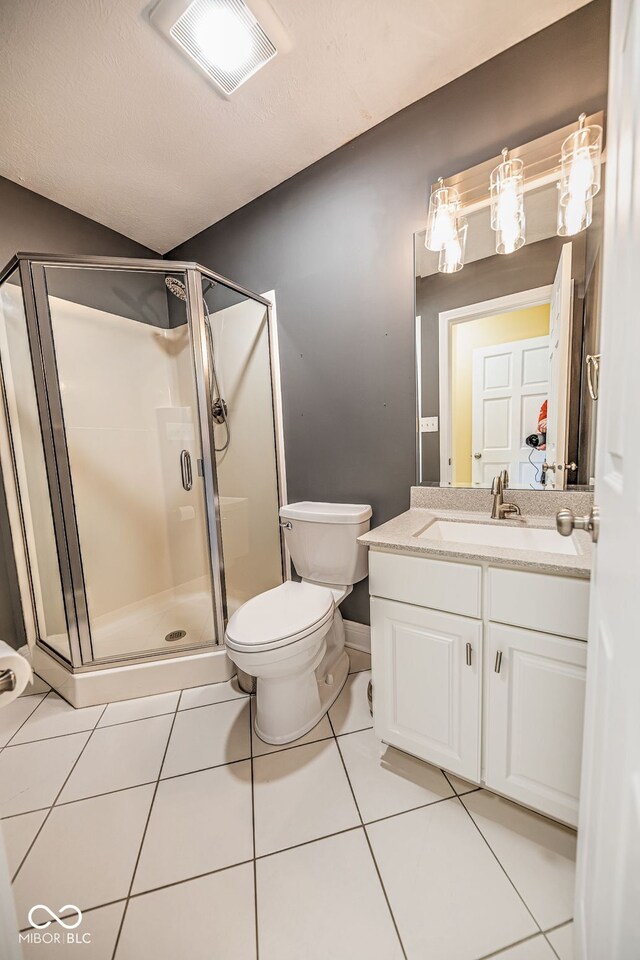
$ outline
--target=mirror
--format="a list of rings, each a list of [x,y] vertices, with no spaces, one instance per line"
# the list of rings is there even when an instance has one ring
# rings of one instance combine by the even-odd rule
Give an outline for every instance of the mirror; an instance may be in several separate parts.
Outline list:
[[[557,237],[557,188],[554,180],[525,193],[526,244],[508,256],[495,253],[496,233],[491,227],[489,205],[469,211],[464,268],[451,274],[438,272],[439,254],[425,248],[425,230],[415,235],[415,284],[417,415],[417,481],[422,484],[462,487],[490,487],[493,477],[505,468],[509,474],[511,488],[543,490],[592,485],[598,396],[600,280],[603,190],[593,198],[593,220],[587,229],[571,237]]]

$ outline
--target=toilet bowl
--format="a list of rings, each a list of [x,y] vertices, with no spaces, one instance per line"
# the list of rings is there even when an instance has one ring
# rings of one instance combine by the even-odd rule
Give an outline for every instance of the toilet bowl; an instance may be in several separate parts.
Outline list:
[[[267,743],[280,744],[296,740],[315,726],[338,696],[348,676],[349,660],[344,648],[344,628],[339,605],[356,583],[367,575],[366,551],[356,539],[369,529],[371,509],[368,505],[332,504],[304,502],[281,508],[280,514],[286,541],[297,571],[303,577],[301,582],[288,581],[249,600],[236,611],[228,622],[225,639],[228,655],[237,667],[256,679],[256,706],[254,726],[257,735]]]

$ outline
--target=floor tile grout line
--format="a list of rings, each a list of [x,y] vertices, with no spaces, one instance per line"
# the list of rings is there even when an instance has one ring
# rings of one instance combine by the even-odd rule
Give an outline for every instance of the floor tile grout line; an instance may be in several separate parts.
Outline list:
[[[162,891],[174,887],[199,880],[237,868],[235,867],[247,866],[252,863],[252,859],[247,859],[195,875],[133,893],[128,897],[121,897],[113,900],[87,907],[82,910],[83,916],[87,913],[120,903],[124,904],[131,900],[136,900]],[[33,927],[26,927],[19,932],[34,929]],[[64,912],[61,916],[65,916]]]
[[[235,697],[228,700],[218,701],[208,704],[204,704],[164,711],[161,713],[148,716],[133,718],[129,720],[118,721],[114,723],[99,725],[100,721],[93,727],[87,727],[86,729],[73,731],[46,736],[18,743],[8,742],[0,750],[19,747],[54,739],[60,739],[82,733],[92,732],[95,729],[106,730],[121,726],[128,724],[141,722],[165,716],[171,716],[175,713],[185,714],[191,711],[221,704],[250,699],[250,694],[245,697]],[[331,735],[318,738],[317,740],[305,741],[309,743],[329,740],[336,736],[349,736],[356,733],[364,732],[372,727],[364,727],[338,734],[331,733]],[[256,758],[269,755],[284,750],[291,749],[305,744],[296,742],[288,744],[278,745],[276,749],[272,749],[262,754],[255,754]],[[41,704],[38,704],[30,715],[26,718],[21,727],[17,729],[11,739],[18,734],[19,730],[36,711]],[[44,694],[42,703],[48,694]],[[110,703],[101,706],[108,707]]]
[[[185,713],[190,711],[207,707],[216,706],[220,704],[228,703],[238,701],[251,699],[251,695],[247,694],[246,695],[231,697],[224,700],[218,700],[210,702],[211,703],[196,704],[189,706],[182,707],[179,711],[181,713]]]
[[[36,705],[20,725],[14,732],[7,742],[4,744],[3,749],[5,749],[11,745],[13,740],[18,734],[22,728],[35,713],[48,697],[52,691],[49,690]]]
[[[451,781],[449,776],[456,776],[453,774],[449,775],[446,770],[439,768],[449,784],[455,795],[459,797],[467,795],[469,793],[476,792],[484,788],[480,785],[473,785],[470,789],[463,792],[459,792]]]
[[[107,730],[133,723],[137,723],[155,719],[166,716],[172,716],[175,710],[170,710],[159,714],[155,714],[145,717],[140,717],[111,724],[99,725],[99,721],[94,727],[89,727],[83,730],[72,731],[39,738],[9,745],[13,748],[29,745],[35,743],[39,743],[50,740],[55,740],[81,733],[91,732],[94,730]],[[106,704],[104,710],[110,705]]]
[[[135,789],[139,787],[153,785],[157,780],[149,780],[110,790],[57,803],[51,805],[57,809],[74,804]],[[244,757],[239,759],[206,767],[171,775],[161,778],[161,782],[177,779],[212,770],[248,762],[251,757]],[[0,818],[0,823],[23,816],[49,809],[49,806],[45,806]]]
[[[245,697],[235,697],[228,700],[218,701],[208,704],[201,704],[183,708],[182,709],[176,708],[147,716],[133,718],[128,720],[124,720],[102,725],[99,729],[109,729],[127,724],[139,722],[163,716],[170,716],[177,712],[184,713],[197,709],[210,706],[215,706],[219,704],[233,702],[237,700],[250,699],[248,695]],[[4,748],[21,746],[52,739],[59,739],[63,737],[75,735],[77,733],[88,732],[96,728],[94,727],[88,727],[84,730],[80,730],[36,738],[32,740],[15,743],[11,742],[18,733],[21,728],[33,715],[40,705],[39,703],[25,720],[21,726],[12,736],[11,741],[7,742]],[[108,703],[103,705],[105,709],[101,715],[96,726],[98,726],[106,709],[112,703]],[[127,701],[113,701],[113,703],[125,702]],[[42,703],[49,694],[45,694]],[[82,709],[92,709],[90,708],[79,708]]]
[[[438,798],[413,807],[367,821],[363,821],[363,826],[365,827],[378,824],[410,813],[453,800],[459,799],[455,794],[450,796]]]
[[[66,777],[48,810],[41,824],[17,868],[12,878],[12,883],[14,883],[18,875],[38,838],[39,837],[53,810],[57,801],[74,771],[89,743],[96,729],[95,726],[88,736]],[[106,704],[103,712],[106,708]]]
[[[269,750],[263,753],[258,753],[254,755],[255,760],[260,760],[265,757],[271,756],[277,753],[297,748],[303,746],[307,746],[316,743],[326,742],[334,739],[333,733],[328,736],[321,737],[316,740],[309,740],[302,742],[304,738],[299,738],[299,741],[294,741],[288,744],[276,745],[268,745],[277,748]]]
[[[387,906],[398,940],[399,945],[405,960],[407,960],[407,954],[400,933],[382,877],[364,822],[356,796],[341,749],[338,737],[336,736],[333,724],[328,712],[327,714],[329,723],[333,732],[336,745],[349,786],[370,854]]]
[[[574,918],[573,917],[570,919],[554,925],[543,930],[545,936],[558,930],[574,922]]]
[[[554,955],[559,960],[561,960],[560,956],[544,932],[542,936]]]
[[[83,918],[88,914],[107,907],[116,905],[120,903],[125,904],[125,898],[119,898],[114,900],[113,900],[93,906],[82,909],[82,916]],[[23,933],[35,930],[34,926],[19,929],[19,933]],[[64,918],[67,916],[73,915],[74,910],[71,914],[65,911],[59,913],[59,918]]]
[[[259,935],[258,902],[257,870],[256,847],[255,801],[254,766],[253,731],[253,715],[255,704],[255,699],[251,696],[249,706],[249,740],[250,748],[251,792],[252,834],[252,845],[253,855],[252,862],[253,870],[254,904],[255,941],[256,949],[256,960],[259,960]]]
[[[183,691],[180,691],[161,761],[158,770],[158,774],[152,796],[133,869],[124,908],[115,940],[111,960],[115,960],[131,897],[134,883],[155,802],[161,780],[161,776],[178,713]]]
[[[337,831],[307,840],[296,843],[289,846],[257,855],[255,859],[259,861],[303,847],[348,833],[362,829],[363,825],[359,823],[351,827],[347,827]]]
[[[526,901],[520,892],[499,858],[470,812],[466,807],[463,801],[463,798],[458,796],[457,798],[469,818],[480,835],[516,893],[535,923],[538,928],[538,932],[543,933],[542,929],[540,925]]]

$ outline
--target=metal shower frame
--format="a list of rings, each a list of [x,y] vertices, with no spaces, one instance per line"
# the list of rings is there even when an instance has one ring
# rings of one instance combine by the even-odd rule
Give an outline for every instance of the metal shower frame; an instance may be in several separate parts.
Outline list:
[[[200,645],[142,655],[134,654],[94,660],[89,615],[72,481],[45,273],[47,268],[98,269],[120,271],[157,273],[163,276],[175,271],[184,274],[187,291],[186,307],[197,396],[199,436],[201,443],[212,593],[214,606],[217,645],[223,645],[226,620],[226,601],[218,487],[214,447],[214,426],[210,408],[212,368],[207,345],[202,285],[203,277],[265,306],[267,314],[278,497],[280,507],[286,500],[281,410],[277,389],[279,382],[277,340],[272,302],[195,262],[96,256],[90,257],[18,252],[0,272],[0,286],[18,269],[21,284],[50,497],[70,650],[70,662],[38,635],[38,626],[22,512],[20,487],[16,482],[24,555],[26,560],[35,635],[32,639],[64,667],[75,672],[113,667],[119,664],[169,659],[205,649]],[[283,579],[288,576],[288,559],[281,529],[280,538]],[[4,375],[0,366],[0,385],[3,401],[5,396]]]

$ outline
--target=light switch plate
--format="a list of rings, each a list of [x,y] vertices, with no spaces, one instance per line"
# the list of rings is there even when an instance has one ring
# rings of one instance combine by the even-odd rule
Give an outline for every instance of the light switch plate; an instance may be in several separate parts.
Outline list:
[[[424,417],[420,418],[420,432],[438,432],[438,417],[436,416],[434,417]]]

